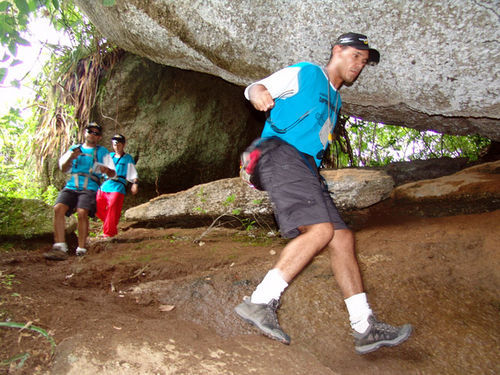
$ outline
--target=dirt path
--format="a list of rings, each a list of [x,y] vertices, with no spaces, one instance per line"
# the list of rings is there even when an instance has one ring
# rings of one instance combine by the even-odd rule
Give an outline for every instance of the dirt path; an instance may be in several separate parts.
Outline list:
[[[44,261],[41,254],[50,248],[50,243],[3,244],[0,265],[0,321],[27,323],[43,328],[58,344],[52,356],[50,340],[31,330],[0,327],[0,362],[28,353],[28,355],[0,367],[0,373],[25,374],[359,374],[500,374],[499,264],[500,210],[491,213],[428,219],[398,219],[368,223],[356,235],[358,255],[371,305],[380,318],[395,324],[412,323],[416,330],[411,339],[399,347],[379,351],[363,356],[354,354],[345,308],[329,267],[327,254],[319,255],[291,285],[283,296],[279,315],[282,326],[292,338],[292,345],[286,346],[265,338],[239,320],[232,310],[245,294],[249,294],[278,256],[285,241],[259,232],[251,233],[227,229],[218,229],[205,238],[203,247],[192,242],[205,229],[130,229],[121,233],[113,242],[93,244],[88,256],[61,262]]]

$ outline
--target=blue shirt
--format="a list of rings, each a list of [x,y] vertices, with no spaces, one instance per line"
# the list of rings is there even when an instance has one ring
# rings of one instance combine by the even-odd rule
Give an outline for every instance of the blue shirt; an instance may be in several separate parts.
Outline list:
[[[133,182],[134,180],[138,178],[134,160],[131,155],[126,153],[121,157],[117,155],[113,152],[111,156],[116,168],[116,175],[113,179],[108,179],[102,184],[101,189],[104,192],[118,192],[124,194],[126,194],[127,181]]]
[[[65,187],[65,188],[73,190],[81,190],[85,189],[85,184],[87,190],[97,191],[99,187],[99,183],[89,176],[91,176],[98,180],[102,178],[103,174],[99,170],[99,164],[105,165],[107,167],[114,170],[115,168],[108,151],[105,147],[99,146],[88,148],[83,145],[73,145],[60,159],[60,165],[64,164],[64,161],[68,159],[73,150],[77,147],[80,146],[82,154],[72,161],[70,169],[67,172],[72,174]]]
[[[248,91],[252,85],[261,84],[265,86],[275,101],[275,105],[271,110],[267,119],[261,137],[278,137],[292,145],[302,152],[314,157],[317,167],[321,163],[325,151],[331,140],[331,135],[342,104],[340,94],[330,83],[323,69],[318,65],[306,62],[302,62],[283,69],[266,78],[251,85],[244,91],[248,99]]]

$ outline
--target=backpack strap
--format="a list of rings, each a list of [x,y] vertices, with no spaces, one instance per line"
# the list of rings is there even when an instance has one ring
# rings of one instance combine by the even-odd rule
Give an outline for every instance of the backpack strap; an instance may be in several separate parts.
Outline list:
[[[98,149],[102,146],[97,145],[94,149],[93,156],[93,160],[92,167],[90,168],[88,173],[82,172],[77,173],[73,173],[72,176],[74,179],[76,189],[79,190],[79,176],[84,176],[85,178],[84,179],[83,190],[87,190],[89,177],[91,179],[99,185],[101,184],[101,182],[99,176],[95,173],[94,173],[92,168],[95,163],[98,159]],[[79,144],[76,146],[81,148],[82,144]]]

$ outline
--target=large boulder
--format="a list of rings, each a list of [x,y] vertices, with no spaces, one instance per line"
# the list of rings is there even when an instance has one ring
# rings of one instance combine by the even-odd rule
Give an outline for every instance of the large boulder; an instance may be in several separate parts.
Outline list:
[[[385,171],[358,169],[324,170],[320,173],[325,179],[333,200],[348,222],[354,226],[360,225],[371,215],[375,217],[384,216],[386,211],[406,215],[429,216],[443,216],[487,212],[500,209],[500,161],[476,165],[447,176],[404,184],[395,188],[393,179]],[[197,186],[178,193],[162,195],[145,203],[126,210],[125,218],[131,221],[148,224],[197,225],[202,222],[206,223],[220,217],[247,217],[265,220],[272,218],[273,210],[267,193],[250,188],[239,178],[229,178]]]
[[[385,170],[393,179],[396,186],[416,181],[436,178],[452,174],[458,172],[466,167],[469,161],[468,158],[463,157],[457,158],[442,157],[432,159],[395,162],[381,168]]]
[[[92,117],[104,127],[102,144],[111,149],[110,140],[114,133],[123,133],[127,139],[126,151],[135,157],[141,182],[141,195],[150,197],[159,194],[179,191],[206,182],[237,175],[239,168],[239,155],[248,144],[260,134],[263,124],[249,109],[241,88],[212,76],[160,65],[131,54],[125,54],[122,58],[102,81],[97,102]]]
[[[323,64],[328,60],[331,42],[342,32],[355,31],[367,34],[371,39],[371,44],[381,52],[381,62],[376,68],[368,67],[354,86],[343,89],[344,113],[361,117],[367,120],[455,134],[479,134],[500,141],[500,88],[498,56],[498,46],[500,33],[497,1],[438,0],[434,1],[350,1],[344,0],[262,1],[207,0],[202,2],[187,0],[117,0],[113,6],[105,6],[102,0],[75,0],[78,6],[106,38],[124,49],[161,64],[212,74],[238,85],[245,85],[291,63],[306,60]]]
[[[266,192],[259,191],[251,188],[239,178],[229,178],[197,186],[182,192],[162,195],[143,204],[126,210],[125,219],[140,222],[177,224],[176,225],[196,224],[201,221],[212,220],[222,215],[229,217],[248,217],[265,220],[273,216],[273,208]],[[345,169],[336,171],[322,171],[332,196],[337,206],[342,210],[363,209],[389,197],[394,185],[392,178],[382,171],[376,171],[357,169]]]
[[[409,213],[425,216],[444,216],[458,214],[466,214],[492,211],[500,209],[500,161],[481,164],[467,168],[452,175],[409,183],[397,187],[391,194],[392,204]]]

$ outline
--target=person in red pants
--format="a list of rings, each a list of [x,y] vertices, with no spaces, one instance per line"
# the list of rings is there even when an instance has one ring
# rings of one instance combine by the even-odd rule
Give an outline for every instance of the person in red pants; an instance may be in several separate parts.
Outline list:
[[[111,155],[116,168],[116,173],[115,177],[107,179],[101,186],[97,193],[97,217],[103,221],[103,239],[111,238],[117,235],[118,231],[118,226],[128,183],[132,183],[131,192],[134,196],[138,191],[138,176],[133,157],[124,151],[126,140],[122,134],[117,134],[112,137],[112,146],[114,150]]]

